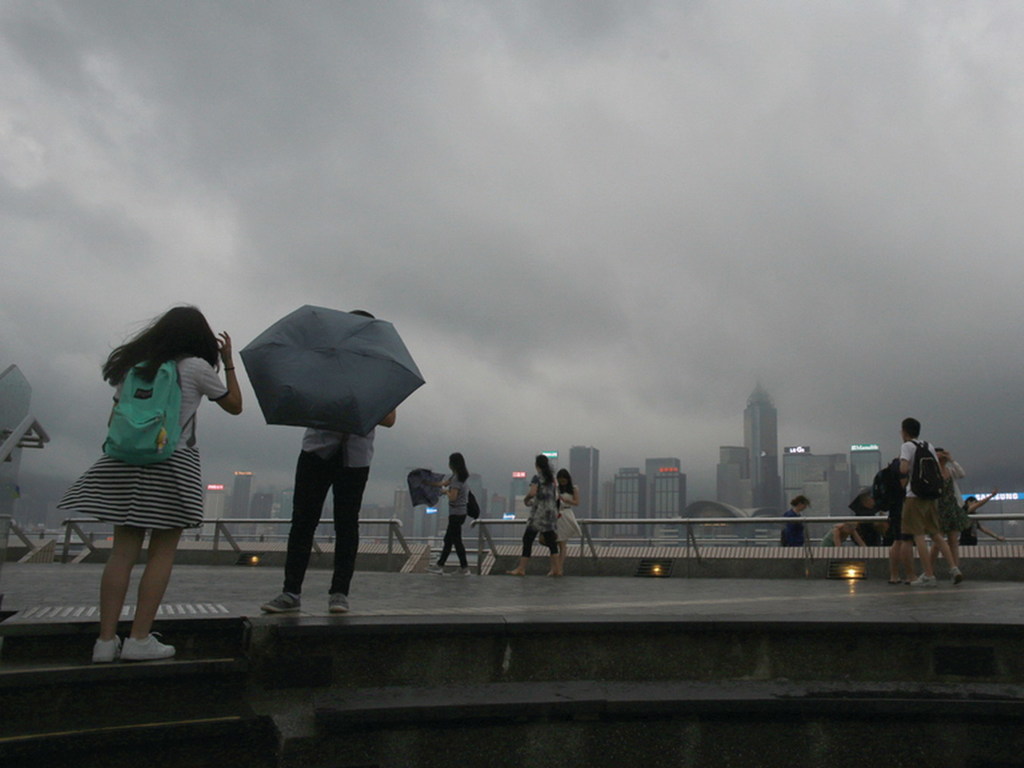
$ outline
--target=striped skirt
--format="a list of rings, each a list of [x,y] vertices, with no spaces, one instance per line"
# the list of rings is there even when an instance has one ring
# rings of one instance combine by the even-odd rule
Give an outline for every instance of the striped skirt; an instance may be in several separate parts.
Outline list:
[[[153,529],[197,528],[203,521],[203,498],[199,452],[195,447],[178,449],[166,461],[142,466],[128,464],[104,455],[68,489],[57,506],[61,509],[70,510],[114,524]]]

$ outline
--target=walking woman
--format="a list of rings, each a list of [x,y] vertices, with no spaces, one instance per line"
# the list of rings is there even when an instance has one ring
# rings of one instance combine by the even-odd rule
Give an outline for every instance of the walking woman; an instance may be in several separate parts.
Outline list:
[[[579,487],[574,485],[570,474],[565,468],[558,470],[556,475],[558,496],[558,515],[556,527],[556,533],[558,548],[558,574],[552,573],[548,575],[564,575],[564,570],[568,539],[575,537],[580,537],[582,532],[575,516],[575,509],[579,504],[580,498]]]
[[[468,482],[469,474],[464,457],[460,452],[450,454],[448,465],[452,475],[440,486],[446,490],[449,502],[449,516],[440,557],[436,565],[428,566],[427,572],[443,575],[445,565],[453,547],[458,557],[460,565],[458,573],[464,576],[470,575],[465,548],[462,537],[462,530],[466,521],[469,490]]]
[[[93,650],[93,662],[140,661],[173,657],[175,647],[161,643],[150,631],[169,580],[181,530],[202,525],[203,497],[199,452],[195,446],[196,412],[203,396],[215,402],[224,410],[234,415],[242,412],[242,397],[232,361],[231,338],[226,332],[215,336],[203,314],[193,306],[174,307],[110,354],[102,368],[103,378],[115,388],[115,403],[122,397],[122,385],[130,373],[142,381],[153,381],[163,363],[174,361],[181,393],[178,419],[182,433],[169,457],[156,463],[134,464],[104,455],[70,487],[58,505],[114,524],[113,545],[100,582],[100,633]],[[136,609],[129,636],[122,643],[116,632],[134,565],[140,556],[147,529],[150,533],[146,564],[138,588]],[[218,359],[223,363],[227,387],[217,375]]]
[[[532,553],[533,542],[539,535],[542,543],[549,549],[551,560],[549,575],[561,576],[561,569],[558,558],[557,535],[555,531],[557,520],[557,497],[556,482],[548,458],[542,454],[535,457],[536,474],[532,481],[524,501],[531,510],[523,541],[522,555],[516,568],[506,572],[510,575],[525,576],[527,564]]]
[[[949,451],[939,448],[937,452],[943,473],[943,491],[937,502],[937,507],[941,533],[945,536],[951,555],[951,567],[959,568],[959,548],[962,531],[971,527],[971,521],[961,501],[961,494],[957,481],[967,476],[962,466],[954,459]],[[933,545],[929,553],[933,569],[938,560],[939,548]]]

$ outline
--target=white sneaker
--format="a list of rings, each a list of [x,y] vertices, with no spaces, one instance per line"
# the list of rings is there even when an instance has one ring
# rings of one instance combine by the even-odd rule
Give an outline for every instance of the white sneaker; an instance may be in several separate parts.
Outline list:
[[[144,661],[170,658],[175,655],[175,647],[161,643],[154,634],[149,634],[145,640],[137,640],[130,637],[124,640],[120,656],[121,661]]]
[[[444,568],[436,564],[431,564],[425,569],[428,573],[440,575],[444,574]]]
[[[105,640],[97,639],[94,645],[92,659],[92,663],[111,663],[118,659],[122,647],[121,639],[116,636],[110,640]]]
[[[933,576],[929,577],[922,573],[918,578],[910,582],[910,585],[914,587],[937,587],[937,579]]]
[[[458,575],[463,576],[471,576],[472,574],[471,570],[468,566],[464,568],[460,567],[457,572]]]
[[[951,574],[951,580],[954,585],[959,585],[963,580],[963,575],[958,567],[953,567],[950,572]]]

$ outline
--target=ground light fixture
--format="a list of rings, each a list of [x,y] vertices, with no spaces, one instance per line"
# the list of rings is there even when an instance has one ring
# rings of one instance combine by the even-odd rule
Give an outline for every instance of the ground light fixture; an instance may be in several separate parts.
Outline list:
[[[641,559],[634,575],[638,577],[648,577],[659,578],[671,576],[673,567],[673,559],[651,559]]]
[[[858,560],[830,560],[828,564],[827,578],[832,579],[851,580],[866,579],[866,561]]]
[[[263,553],[244,553],[239,556],[234,565],[248,566],[253,567],[260,565],[263,558]]]

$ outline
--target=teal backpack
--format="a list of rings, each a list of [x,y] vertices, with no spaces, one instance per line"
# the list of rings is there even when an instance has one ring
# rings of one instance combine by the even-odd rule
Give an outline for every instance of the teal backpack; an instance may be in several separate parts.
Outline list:
[[[151,382],[142,377],[142,365],[135,366],[126,374],[119,398],[115,404],[108,426],[108,434],[103,446],[104,454],[132,465],[145,465],[164,461],[173,454],[181,435],[180,414],[182,394],[179,381],[176,361],[170,360],[160,366]]]

